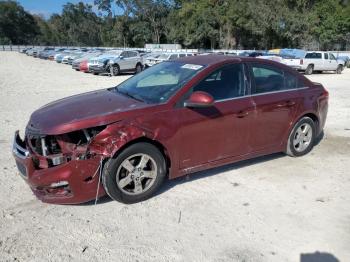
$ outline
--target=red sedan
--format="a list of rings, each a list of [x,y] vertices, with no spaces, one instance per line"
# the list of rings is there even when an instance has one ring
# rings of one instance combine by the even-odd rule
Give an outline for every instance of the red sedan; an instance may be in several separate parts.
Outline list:
[[[85,73],[89,71],[88,60],[83,60],[85,61],[80,62],[79,67],[79,71],[84,72],[85,72]]]
[[[138,74],[115,87],[74,96],[50,103],[34,112],[26,128],[24,141],[16,131],[13,149],[14,156],[21,175],[26,181],[36,196],[44,202],[65,204],[86,202],[107,193],[112,199],[128,203],[142,201],[152,196],[159,188],[166,177],[172,179],[190,173],[242,160],[282,151],[296,157],[308,154],[324,127],[328,108],[328,93],[322,85],[310,81],[302,75],[288,67],[276,62],[252,58],[237,58],[226,56],[209,55],[189,57],[161,63]]]

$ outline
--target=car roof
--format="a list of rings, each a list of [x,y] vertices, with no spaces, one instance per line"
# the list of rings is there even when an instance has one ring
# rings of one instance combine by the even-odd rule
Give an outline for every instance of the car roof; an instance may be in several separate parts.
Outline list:
[[[229,56],[223,55],[210,54],[208,55],[186,56],[176,60],[188,63],[190,63],[202,65],[213,65],[221,63],[232,62],[236,62],[257,61],[261,61],[257,59],[250,57]]]
[[[173,60],[174,61],[179,61],[191,64],[194,64],[206,66],[210,67],[222,64],[231,63],[237,63],[242,62],[240,63],[249,62],[255,62],[260,64],[271,65],[281,69],[286,70],[290,72],[296,72],[294,69],[286,65],[279,62],[266,59],[251,57],[230,56],[210,54],[211,55],[206,55],[188,56],[180,58]]]

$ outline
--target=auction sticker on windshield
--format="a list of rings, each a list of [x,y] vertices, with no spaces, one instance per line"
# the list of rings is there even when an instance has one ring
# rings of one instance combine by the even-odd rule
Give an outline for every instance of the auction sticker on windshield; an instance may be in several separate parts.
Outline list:
[[[194,70],[198,70],[202,68],[204,66],[192,64],[186,64],[181,67],[184,68]]]

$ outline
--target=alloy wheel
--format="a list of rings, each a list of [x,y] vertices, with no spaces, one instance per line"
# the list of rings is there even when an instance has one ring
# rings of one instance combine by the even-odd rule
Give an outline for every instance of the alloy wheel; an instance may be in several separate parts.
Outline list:
[[[302,152],[306,150],[308,148],[312,141],[313,131],[311,125],[307,123],[304,123],[299,127],[295,133],[293,140],[293,145],[294,149],[298,152]]]
[[[126,194],[133,195],[138,195],[148,190],[154,183],[156,179],[157,175],[157,166],[155,160],[150,156],[146,154],[141,153],[130,156],[123,161],[119,167],[117,171],[116,178],[117,185],[121,191]]]

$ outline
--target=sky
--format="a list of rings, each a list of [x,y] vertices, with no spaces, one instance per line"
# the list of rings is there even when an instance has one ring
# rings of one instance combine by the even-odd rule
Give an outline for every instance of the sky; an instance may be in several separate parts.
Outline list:
[[[79,2],[84,2],[84,3],[93,5],[94,0],[17,0],[24,8],[27,11],[33,14],[40,14],[44,15],[44,17],[48,18],[51,14],[56,13],[61,13],[63,5],[67,3],[68,2],[75,4]],[[96,9],[97,12],[97,8],[93,8]]]

